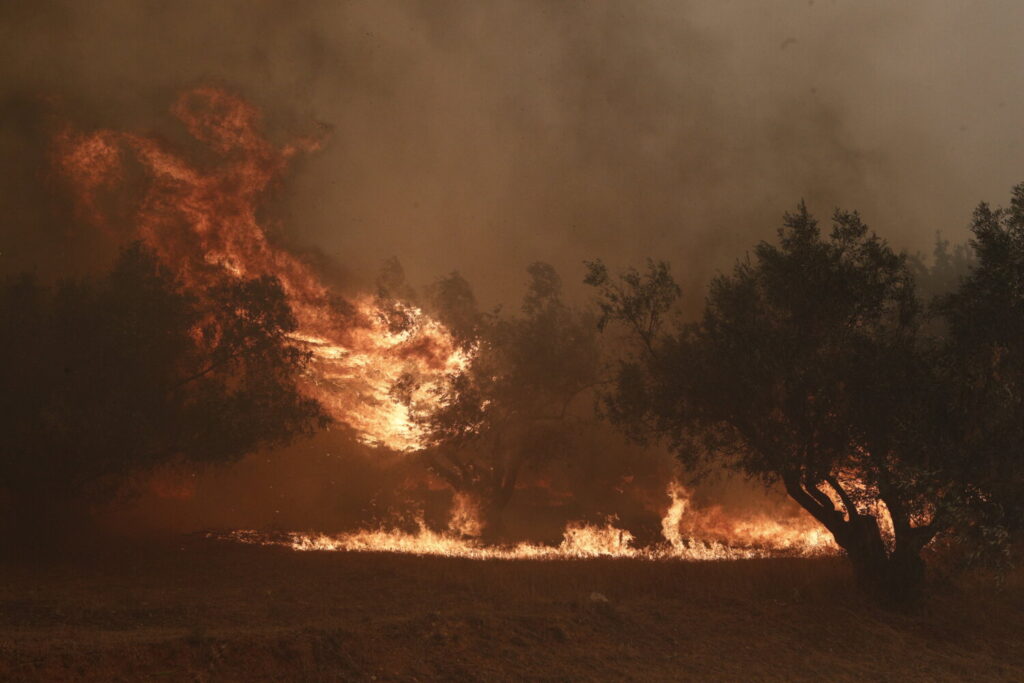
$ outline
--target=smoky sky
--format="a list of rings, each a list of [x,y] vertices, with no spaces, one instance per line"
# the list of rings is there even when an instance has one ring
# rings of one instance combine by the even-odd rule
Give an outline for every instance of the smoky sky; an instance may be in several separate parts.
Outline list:
[[[292,243],[317,249],[357,276],[369,278],[384,259],[397,255],[413,282],[425,283],[454,269],[462,272],[487,302],[518,298],[528,263],[549,260],[577,290],[584,258],[601,257],[620,266],[652,257],[669,259],[691,298],[700,298],[706,279],[762,239],[771,238],[782,213],[802,198],[823,218],[836,206],[859,209],[868,223],[899,248],[928,251],[937,231],[962,242],[972,206],[982,199],[1000,203],[1024,176],[1019,122],[1024,118],[1024,43],[1018,38],[1024,7],[1011,0],[980,3],[811,0],[676,2],[423,1],[395,2],[160,1],[8,2],[0,4],[0,200],[5,204],[0,261],[3,271],[38,268],[46,258],[72,262],[91,248],[61,208],[60,187],[48,178],[44,146],[49,117],[61,116],[81,127],[119,127],[173,137],[182,135],[167,111],[177,91],[203,82],[224,85],[264,109],[267,134],[282,141],[326,123],[332,131],[322,150],[298,161],[279,197],[278,218]]]

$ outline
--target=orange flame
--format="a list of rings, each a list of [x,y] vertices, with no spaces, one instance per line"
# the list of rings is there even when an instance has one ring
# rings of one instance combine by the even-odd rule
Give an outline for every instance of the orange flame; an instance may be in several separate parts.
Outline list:
[[[446,374],[462,368],[469,360],[444,327],[413,306],[401,307],[403,326],[395,330],[388,315],[368,295],[347,303],[332,293],[306,263],[269,240],[257,212],[268,191],[287,169],[289,160],[301,151],[313,151],[320,143],[307,138],[278,148],[261,134],[259,111],[244,100],[214,87],[200,87],[182,94],[171,110],[203,149],[204,161],[192,162],[155,139],[133,133],[102,130],[83,134],[66,128],[56,137],[56,166],[71,183],[78,216],[109,231],[117,224],[131,224],[134,238],[143,240],[186,284],[201,285],[213,274],[248,278],[272,274],[280,280],[300,327],[293,339],[310,349],[314,357],[303,387],[337,419],[355,429],[363,442],[405,452],[421,448],[423,436],[412,417],[435,397],[433,389]],[[132,169],[140,169],[143,179],[139,201],[125,210],[124,205]],[[399,381],[411,390],[398,397],[393,390]]]
[[[468,529],[481,528],[467,499],[457,497],[453,502],[448,532],[438,532],[428,528],[421,517],[417,520],[418,530],[414,533],[393,529],[364,530],[335,536],[313,533],[267,534],[250,530],[230,532],[226,537],[239,542],[263,545],[280,545],[299,551],[383,552],[479,559],[512,559],[547,560],[607,557],[652,560],[726,560],[788,555],[806,556],[831,554],[839,552],[831,536],[808,517],[782,522],[763,516],[725,520],[718,508],[702,511],[689,510],[689,493],[679,484],[673,481],[667,490],[671,503],[662,520],[662,531],[665,542],[649,547],[636,547],[634,536],[627,530],[616,528],[614,518],[601,525],[573,522],[566,526],[558,547],[527,542],[506,547],[486,545],[464,533]]]
[[[154,138],[130,132],[62,130],[55,138],[55,166],[69,180],[79,218],[113,233],[122,225],[130,225],[130,238],[143,240],[186,285],[201,287],[224,274],[243,279],[268,275],[278,277],[299,325],[292,338],[314,354],[302,387],[340,421],[352,427],[363,442],[406,452],[424,447],[425,437],[413,417],[433,407],[445,377],[466,367],[471,360],[442,325],[415,307],[399,303],[384,308],[370,295],[346,302],[332,292],[309,265],[271,240],[257,210],[297,153],[316,150],[320,141],[306,138],[277,148],[261,132],[259,110],[240,98],[214,87],[200,87],[184,93],[170,110],[202,149],[190,158]],[[670,505],[661,523],[665,543],[653,548],[636,548],[633,536],[610,521],[603,526],[574,523],[567,526],[559,547],[523,543],[511,548],[486,547],[474,538],[482,528],[468,499],[458,499],[448,533],[433,532],[421,522],[417,534],[380,529],[339,536],[291,534],[284,541],[253,532],[235,532],[232,537],[248,542],[282,543],[298,550],[384,551],[480,558],[632,557],[654,559],[719,559],[760,556],[780,552],[810,554],[835,550],[830,538],[811,523],[785,523],[765,517],[742,519],[727,517],[717,508],[694,512],[685,489],[674,483],[669,489]]]
[[[455,493],[448,526],[449,531],[461,537],[477,537],[481,535],[483,527],[480,519],[478,506],[472,498],[462,493]]]
[[[712,506],[699,510],[691,510],[689,492],[677,482],[669,484],[668,493],[672,502],[668,511],[662,520],[662,533],[674,548],[684,542],[684,534],[691,541],[696,538],[734,545],[769,548],[777,552],[802,555],[818,554],[824,551],[836,551],[837,547],[830,533],[817,522],[805,514],[798,517],[781,519],[764,514],[742,516],[725,513],[720,506]]]

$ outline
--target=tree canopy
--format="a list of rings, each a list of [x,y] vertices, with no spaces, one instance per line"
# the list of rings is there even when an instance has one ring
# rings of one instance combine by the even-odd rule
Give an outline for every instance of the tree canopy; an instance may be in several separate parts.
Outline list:
[[[104,499],[123,489],[133,476],[169,462],[229,463],[259,448],[284,443],[327,422],[319,404],[298,394],[294,383],[309,356],[287,339],[296,324],[277,280],[267,277],[248,280],[223,279],[203,292],[185,289],[138,243],[125,250],[109,274],[94,280],[69,280],[48,288],[26,275],[8,282],[0,290],[0,383],[5,389],[0,398],[0,490],[5,490],[24,512],[60,501]]]
[[[991,279],[1005,288],[1006,248],[997,259],[985,257],[982,240],[1003,241],[1013,214],[998,214],[1003,226],[995,230],[983,209],[976,218],[975,233],[981,252],[980,264],[944,308],[953,331],[951,343],[928,332],[927,308],[918,300],[909,261],[868,230],[857,213],[837,211],[826,235],[803,204],[786,216],[775,243],[762,242],[729,273],[712,281],[701,318],[693,323],[671,323],[668,315],[678,291],[666,263],[650,263],[645,274],[632,270],[614,278],[600,261],[589,264],[587,282],[598,289],[604,324],[621,323],[634,334],[637,351],[621,363],[616,389],[605,399],[610,417],[637,438],[666,438],[684,460],[694,467],[715,460],[771,483],[780,481],[792,498],[824,525],[847,553],[862,580],[894,597],[915,594],[923,576],[922,549],[938,533],[964,521],[963,510],[985,498],[989,481],[964,433],[990,431],[976,420],[993,409],[985,398],[971,416],[965,413],[963,374],[953,369],[967,357],[966,341],[958,341],[956,311],[977,311],[965,297]],[[996,303],[987,294],[977,296],[993,305],[992,321],[1000,320],[1019,305],[1020,289]],[[990,359],[993,347],[1006,348],[1013,330],[1003,322],[981,344]],[[993,459],[1004,463],[1020,455],[1006,444],[993,445]],[[1003,402],[1007,425],[1015,408]]]
[[[960,476],[979,481],[983,493],[976,502],[988,519],[1002,529],[1017,530],[1024,528],[1024,505],[1019,498],[1024,486],[1024,183],[1014,188],[1010,206],[1004,209],[994,209],[983,203],[975,209],[971,226],[971,244],[977,260],[956,290],[938,299],[934,307],[947,326],[945,350],[950,382],[957,390],[952,396],[957,409],[956,435],[958,446],[970,455],[970,469]],[[980,527],[983,532],[993,533],[990,524]]]
[[[442,280],[433,288],[434,308],[440,318],[473,347],[473,361],[466,371],[451,378],[443,393],[441,409],[423,418],[432,444],[423,454],[431,470],[457,491],[473,498],[480,509],[485,535],[501,533],[501,513],[511,498],[522,469],[562,456],[567,450],[581,413],[572,409],[575,400],[596,384],[601,366],[594,320],[588,313],[566,304],[561,297],[561,280],[552,266],[537,262],[528,268],[529,281],[519,314],[477,313],[469,285],[456,273]]]

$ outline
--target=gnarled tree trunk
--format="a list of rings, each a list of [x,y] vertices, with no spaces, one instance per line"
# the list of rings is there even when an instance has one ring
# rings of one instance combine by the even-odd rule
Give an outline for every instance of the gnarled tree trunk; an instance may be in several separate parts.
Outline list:
[[[906,604],[916,602],[922,595],[926,568],[920,553],[935,534],[932,526],[912,527],[909,518],[895,502],[886,501],[893,519],[894,537],[891,549],[886,542],[877,519],[873,515],[861,514],[842,486],[832,477],[825,481],[835,492],[841,501],[843,509],[838,508],[829,496],[813,483],[809,483],[796,476],[786,476],[783,480],[789,495],[829,530],[837,543],[847,554],[859,584],[865,589],[889,604]]]

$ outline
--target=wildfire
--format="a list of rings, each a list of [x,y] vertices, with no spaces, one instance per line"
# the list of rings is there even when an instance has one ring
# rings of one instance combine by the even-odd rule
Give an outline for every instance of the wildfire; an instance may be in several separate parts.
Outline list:
[[[461,493],[456,493],[453,498],[453,502],[448,527],[449,531],[461,537],[479,537],[482,532],[482,526],[479,515],[479,509],[469,496]],[[420,525],[422,531],[424,527],[421,520]]]
[[[812,556],[837,553],[834,541],[810,519],[800,518],[787,523],[761,516],[724,522],[718,508],[698,512],[690,508],[688,491],[675,481],[667,490],[671,503],[662,520],[663,543],[638,548],[633,533],[615,526],[615,519],[609,519],[603,526],[574,522],[566,525],[561,543],[555,546],[527,542],[505,547],[488,545],[474,537],[481,527],[467,498],[457,496],[453,503],[447,532],[431,530],[420,516],[417,520],[418,531],[412,533],[395,529],[363,530],[348,534],[332,535],[299,532],[271,534],[248,530],[231,532],[226,538],[243,543],[284,546],[299,551],[381,552],[477,559],[559,560],[603,557],[687,561],[744,559],[782,555]]]
[[[185,285],[200,291],[220,277],[249,278],[271,275],[279,279],[299,326],[292,339],[313,354],[302,389],[318,400],[333,417],[353,428],[363,442],[405,452],[422,449],[425,439],[414,417],[435,407],[441,383],[451,374],[465,369],[471,359],[443,326],[412,305],[362,295],[347,301],[331,291],[309,264],[271,240],[258,208],[297,154],[318,149],[319,140],[307,138],[278,147],[262,135],[259,111],[244,100],[214,87],[200,87],[184,93],[170,109],[201,149],[190,156],[151,136],[108,130],[83,132],[67,127],[55,137],[55,165],[69,181],[80,218],[114,234],[125,225],[131,239],[142,240]],[[609,520],[603,525],[569,523],[558,546],[524,543],[509,547],[485,546],[479,539],[481,525],[471,500],[456,495],[448,531],[436,532],[420,521],[417,533],[380,529],[335,536],[296,533],[274,536],[247,531],[234,532],[230,537],[243,542],[286,545],[296,550],[380,551],[476,558],[558,559],[606,556],[651,559],[731,559],[778,554],[814,554],[835,551],[833,541],[810,520],[781,521],[765,517],[738,518],[722,514],[720,507],[695,511],[684,488],[675,482],[668,489],[670,504],[662,520],[663,544],[638,548],[632,534]]]
[[[314,354],[303,389],[318,399],[335,418],[353,428],[364,442],[406,452],[421,447],[422,436],[412,416],[435,397],[433,389],[447,373],[462,369],[469,360],[444,328],[415,307],[389,303],[387,308],[368,295],[349,303],[333,293],[304,261],[272,242],[257,213],[262,201],[296,154],[317,149],[320,141],[308,138],[277,148],[261,134],[259,112],[246,101],[216,88],[202,87],[183,93],[171,110],[203,149],[203,162],[194,162],[155,139],[134,133],[103,130],[83,133],[67,128],[55,138],[56,166],[70,182],[80,217],[111,232],[115,226],[130,225],[131,238],[144,241],[184,283],[201,287],[214,275],[247,278],[269,275],[279,278],[300,328],[293,338]],[[142,180],[138,201],[125,206],[127,190],[141,170]]]
[[[680,483],[672,482],[667,490],[672,503],[662,522],[662,534],[675,548],[683,543],[684,534],[689,539],[695,538],[710,539],[720,543],[769,548],[775,551],[802,555],[815,554],[826,550],[835,551],[837,547],[830,533],[816,522],[805,516],[783,519],[763,514],[744,516],[725,513],[720,506],[712,506],[698,511],[690,509],[689,493]]]

